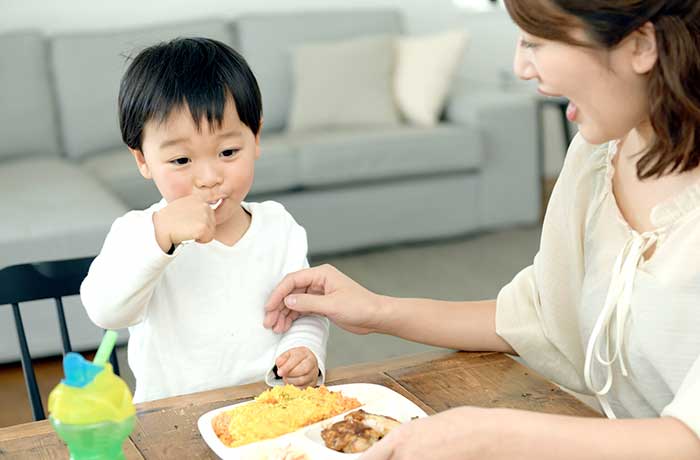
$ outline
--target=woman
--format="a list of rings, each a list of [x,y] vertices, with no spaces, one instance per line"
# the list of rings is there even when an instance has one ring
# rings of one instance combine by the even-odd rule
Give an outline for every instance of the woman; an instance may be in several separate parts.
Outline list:
[[[597,396],[608,420],[558,416],[503,409],[458,408],[403,425],[367,452],[362,459],[433,459],[510,458],[561,459],[593,458],[700,459],[700,167],[700,2],[696,0],[505,0],[506,7],[522,32],[513,67],[520,78],[538,81],[540,93],[569,98],[568,118],[578,124],[581,132],[572,143],[545,217],[541,247],[533,263],[502,289],[495,301],[463,302],[392,298],[373,294],[328,265],[288,275],[269,298],[265,326],[284,331],[300,313],[323,313],[340,326],[355,333],[381,332],[428,344],[464,350],[491,350],[518,354],[534,369],[567,388]]]

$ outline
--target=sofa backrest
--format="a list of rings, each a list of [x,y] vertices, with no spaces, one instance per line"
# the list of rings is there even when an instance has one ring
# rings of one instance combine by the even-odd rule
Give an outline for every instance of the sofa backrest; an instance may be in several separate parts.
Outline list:
[[[47,49],[45,40],[39,31],[18,31],[0,35],[0,160],[9,157],[38,154],[43,155],[58,155],[60,151],[54,100],[52,93],[47,61]]]
[[[292,88],[291,50],[294,46],[304,43],[340,40],[357,36],[386,34],[399,35],[402,31],[402,23],[400,11],[391,9],[375,9],[371,10],[334,10],[310,12],[245,15],[237,18],[233,24],[235,40],[239,50],[247,60],[257,78],[262,94],[265,132],[272,132],[280,130],[286,126],[290,107]]]
[[[66,153],[69,157],[78,158],[122,145],[118,126],[117,103],[120,80],[128,64],[127,56],[133,56],[146,47],[159,42],[186,36],[205,36],[232,45],[230,27],[223,21],[200,21],[191,23],[154,27],[144,27],[132,30],[58,35],[50,39],[51,68],[55,80],[62,135]]]
[[[504,86],[517,85],[517,79],[513,73],[513,60],[519,34],[518,29],[504,9],[487,12],[464,15],[464,26],[470,37],[470,41],[465,54],[459,73],[461,80],[468,84],[462,85],[472,87],[477,91],[484,88],[503,89]]]

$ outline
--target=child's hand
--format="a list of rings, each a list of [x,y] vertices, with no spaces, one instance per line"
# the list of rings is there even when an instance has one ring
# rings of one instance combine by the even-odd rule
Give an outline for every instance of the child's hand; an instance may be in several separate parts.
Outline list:
[[[285,352],[278,357],[275,363],[277,367],[277,374],[282,377],[285,383],[290,384],[300,387],[304,387],[314,385],[317,381],[319,373],[318,363],[314,354],[306,347],[296,347]]]
[[[201,243],[210,242],[214,238],[216,226],[215,211],[202,199],[193,195],[190,195],[170,202],[166,207],[155,213],[153,217],[157,241],[162,250],[166,253],[170,251],[171,246],[177,245],[186,240],[194,240]]]

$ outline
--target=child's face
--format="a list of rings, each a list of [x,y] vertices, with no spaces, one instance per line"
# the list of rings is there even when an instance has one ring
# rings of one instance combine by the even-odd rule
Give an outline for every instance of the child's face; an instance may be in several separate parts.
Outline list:
[[[612,50],[608,51],[572,45],[560,42],[541,39],[522,32],[522,40],[517,49],[514,65],[515,73],[522,79],[539,81],[539,91],[547,95],[563,96],[572,101],[568,113],[570,120],[578,124],[581,134],[589,143],[600,144],[613,139],[619,139],[648,119],[649,109],[647,88],[648,82],[647,74],[653,67],[656,61],[655,43],[645,42],[642,36],[633,34]],[[581,29],[573,34],[576,39],[586,41],[586,35]]]
[[[173,111],[165,122],[160,124],[152,120],[146,123],[143,134],[143,151],[132,150],[141,174],[148,179],[153,179],[159,191],[168,203],[186,196],[194,195],[211,204],[223,199],[217,210],[217,226],[240,214],[240,204],[251,188],[254,175],[254,162],[260,156],[259,135],[254,135],[251,129],[240,121],[234,104],[231,99],[226,105],[223,121],[219,128],[203,119],[198,130],[187,107]]]

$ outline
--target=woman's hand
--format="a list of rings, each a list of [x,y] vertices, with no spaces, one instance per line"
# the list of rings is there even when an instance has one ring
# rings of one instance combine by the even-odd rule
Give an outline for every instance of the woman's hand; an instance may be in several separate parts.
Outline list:
[[[292,322],[302,314],[312,313],[326,316],[339,327],[357,334],[364,334],[381,331],[384,312],[382,297],[366,289],[330,265],[323,265],[289,274],[284,278],[271,294],[265,307],[264,327],[273,329],[277,333],[286,332],[290,327]]]
[[[407,460],[412,459],[455,460],[519,458],[521,453],[515,452],[513,447],[508,445],[508,436],[509,424],[516,423],[515,411],[469,407],[457,407],[426,418],[419,419],[406,423],[395,429],[361,456],[359,460]]]
[[[678,419],[671,417],[611,420],[594,417],[578,417],[500,408],[490,409],[464,406],[448,410],[433,416],[412,421],[396,428],[362,455],[359,460],[397,460],[420,459],[443,460],[504,460],[508,459],[539,460],[581,460],[594,458],[680,460],[700,458],[700,442],[695,432]]]

